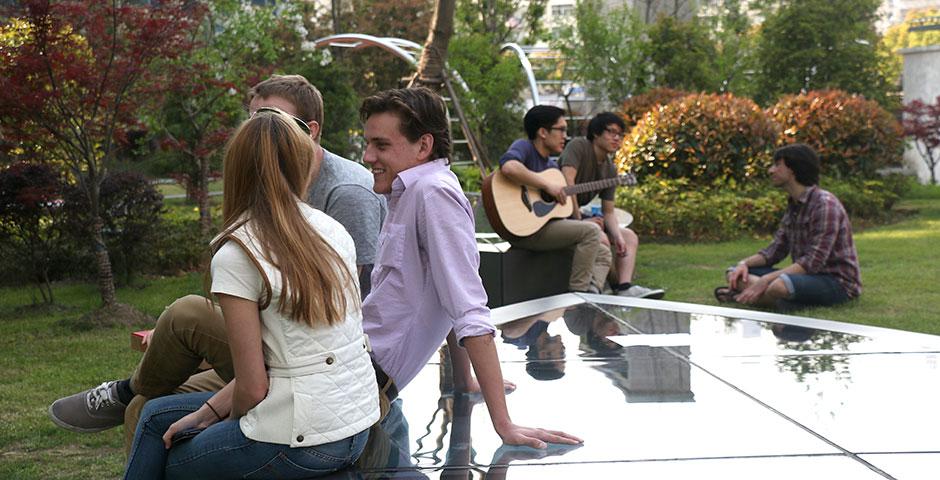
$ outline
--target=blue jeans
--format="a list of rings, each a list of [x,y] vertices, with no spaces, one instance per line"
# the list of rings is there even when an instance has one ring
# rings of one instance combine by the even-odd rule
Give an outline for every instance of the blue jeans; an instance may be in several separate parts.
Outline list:
[[[343,440],[317,446],[292,448],[288,445],[255,441],[244,437],[237,420],[227,420],[214,424],[193,438],[166,450],[161,438],[171,424],[199,408],[214,393],[203,392],[162,397],[149,401],[144,408],[138,424],[124,479],[197,479],[202,478],[225,479],[262,479],[266,478],[293,479],[309,478],[328,474],[351,465],[362,453],[368,438],[368,429]]]
[[[786,286],[789,293],[788,298],[777,301],[777,309],[784,311],[789,311],[811,306],[830,306],[845,302],[850,299],[842,286],[834,276],[825,274],[782,274],[780,277]],[[778,270],[772,267],[754,267],[749,269],[749,273],[760,277]]]

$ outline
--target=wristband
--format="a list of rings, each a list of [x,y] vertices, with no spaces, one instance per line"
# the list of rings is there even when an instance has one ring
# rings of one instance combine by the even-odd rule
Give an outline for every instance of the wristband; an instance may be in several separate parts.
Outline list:
[[[204,404],[211,410],[218,419],[219,421],[223,421],[223,419],[219,413],[216,410],[209,402],[208,399]]]

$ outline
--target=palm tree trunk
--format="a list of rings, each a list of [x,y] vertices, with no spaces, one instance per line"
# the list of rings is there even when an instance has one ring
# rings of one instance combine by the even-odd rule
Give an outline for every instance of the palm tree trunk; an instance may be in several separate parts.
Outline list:
[[[449,41],[453,34],[454,26],[455,0],[438,0],[427,38],[419,61],[417,70],[411,86],[421,86],[429,88],[440,93],[444,84],[445,66]]]
[[[103,223],[100,217],[96,214],[93,219],[92,232],[92,237],[95,257],[98,269],[98,286],[104,308],[116,304],[115,288],[112,267],[108,251],[104,241],[102,231]]]

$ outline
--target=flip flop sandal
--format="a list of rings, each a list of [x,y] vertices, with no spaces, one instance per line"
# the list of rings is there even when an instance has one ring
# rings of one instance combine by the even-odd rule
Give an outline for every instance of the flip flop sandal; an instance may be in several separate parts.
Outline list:
[[[736,301],[734,297],[740,293],[726,286],[720,286],[714,289],[714,296],[719,303],[735,303]]]

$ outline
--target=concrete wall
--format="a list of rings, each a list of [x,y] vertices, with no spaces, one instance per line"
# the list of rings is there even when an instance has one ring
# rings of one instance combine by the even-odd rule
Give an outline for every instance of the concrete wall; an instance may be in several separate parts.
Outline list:
[[[904,49],[900,51],[904,58],[904,63],[902,81],[903,96],[905,103],[918,99],[932,104],[940,94],[940,45],[929,46]],[[930,174],[924,161],[911,144],[904,154],[905,167],[916,173],[921,182],[925,183],[929,181]],[[935,170],[940,179],[940,165]]]

